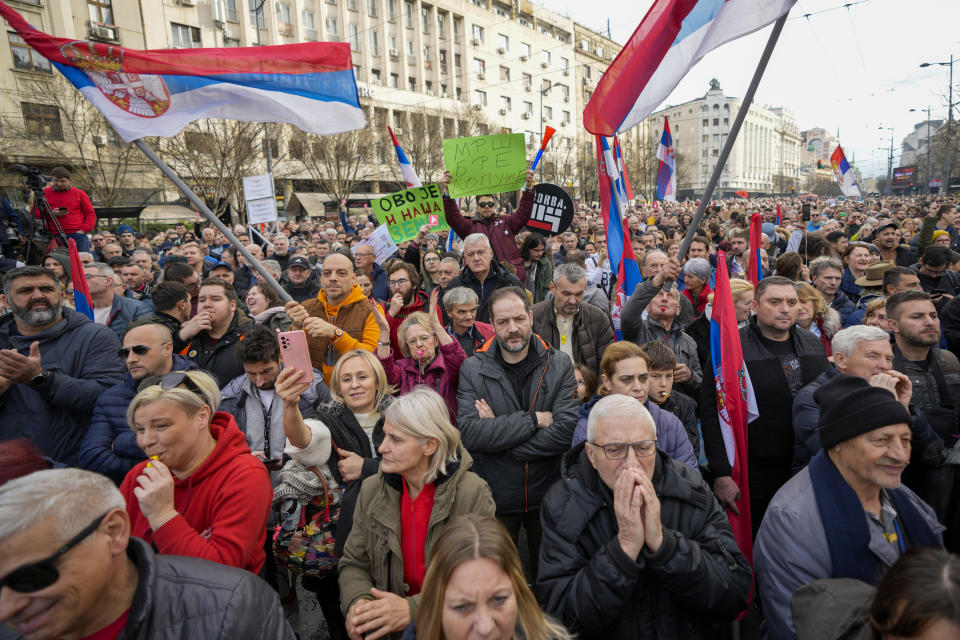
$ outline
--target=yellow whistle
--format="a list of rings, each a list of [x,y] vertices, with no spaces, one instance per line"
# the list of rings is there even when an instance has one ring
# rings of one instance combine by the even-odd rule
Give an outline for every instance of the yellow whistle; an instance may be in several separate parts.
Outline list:
[[[159,456],[158,455],[157,455],[150,456],[149,460],[158,460],[159,458]],[[148,462],[149,463],[145,466],[148,468],[152,467],[153,466],[152,463]]]

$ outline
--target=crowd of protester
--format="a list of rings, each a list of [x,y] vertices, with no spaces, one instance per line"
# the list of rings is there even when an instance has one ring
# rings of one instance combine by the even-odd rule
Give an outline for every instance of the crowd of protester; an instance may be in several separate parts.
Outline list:
[[[678,253],[698,202],[632,204],[625,228],[644,280],[632,291],[620,291],[599,207],[580,202],[569,229],[549,238],[526,228],[533,204],[531,173],[521,194],[478,195],[470,212],[444,192],[444,219],[459,236],[448,247],[446,230],[423,229],[384,260],[366,240],[376,227],[367,210],[340,211],[334,220],[283,221],[270,232],[237,227],[234,234],[284,289],[276,291],[217,229],[200,218],[158,233],[103,227],[65,169],[47,190],[78,249],[82,268],[72,271],[68,252],[53,242],[38,264],[23,265],[25,211],[6,216],[0,325],[0,623],[0,638],[293,638],[298,596],[314,593],[330,638],[817,638],[960,638],[960,452],[960,223],[952,197],[879,197],[853,202],[807,196],[722,200],[708,206],[685,256]],[[743,356],[757,404],[747,432],[747,482],[737,484],[718,407],[710,329],[718,265],[725,259]],[[289,362],[276,334],[299,331],[309,372]],[[736,538],[727,516],[743,512],[752,518],[752,545]],[[87,281],[93,318],[74,308],[75,273]],[[751,259],[760,260],[763,277],[756,286],[747,280]],[[751,246],[751,222],[762,225],[761,247]]]

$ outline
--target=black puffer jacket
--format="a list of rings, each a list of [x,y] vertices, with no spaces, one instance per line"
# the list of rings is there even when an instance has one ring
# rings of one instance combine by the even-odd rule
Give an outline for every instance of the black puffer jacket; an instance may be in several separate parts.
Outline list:
[[[467,287],[476,293],[478,297],[478,306],[475,321],[486,323],[490,322],[489,310],[487,306],[487,300],[494,290],[504,287],[513,286],[522,287],[520,280],[494,259],[490,264],[490,269],[486,279],[481,283],[477,277],[468,267],[464,266],[459,275],[448,284],[447,291],[460,286]]]
[[[560,457],[569,447],[577,421],[578,404],[573,396],[576,385],[572,363],[566,355],[549,347],[540,338],[532,337],[530,347],[538,361],[529,376],[523,399],[519,398],[507,374],[496,357],[500,346],[495,339],[487,342],[482,350],[462,363],[457,397],[458,407],[457,419],[463,444],[474,458],[473,470],[490,485],[499,514],[525,513],[537,509],[550,486],[560,478]],[[474,402],[482,398],[488,403],[494,414],[495,418],[480,418]],[[538,427],[535,413],[539,412],[552,412],[553,423],[544,427]]]
[[[715,638],[714,625],[727,625],[746,607],[751,584],[751,568],[738,548],[726,516],[705,481],[694,470],[658,451],[652,482],[660,502],[663,542],[656,554],[645,549],[635,562],[623,552],[617,539],[617,525],[611,490],[603,483],[580,444],[564,456],[563,478],[548,492],[541,509],[543,532],[537,590],[545,611],[558,617],[569,629],[584,638],[624,639]]]
[[[148,544],[137,538],[130,538],[127,553],[136,566],[139,580],[129,612],[127,623],[120,637],[124,640],[186,640],[195,638],[233,640],[237,638],[248,640],[292,640],[296,637],[286,620],[277,595],[266,582],[247,571],[195,558],[156,554]]]
[[[198,334],[188,341],[179,353],[196,363],[198,367],[212,373],[221,388],[226,386],[230,381],[244,374],[244,370],[234,351],[234,345],[255,327],[255,322],[238,309],[235,313],[230,326],[225,334],[217,340],[212,340],[205,331]]]

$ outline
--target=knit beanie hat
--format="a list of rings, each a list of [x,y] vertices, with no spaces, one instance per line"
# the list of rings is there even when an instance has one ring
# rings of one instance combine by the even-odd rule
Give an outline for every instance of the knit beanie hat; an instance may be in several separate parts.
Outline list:
[[[842,442],[849,440],[872,430],[890,425],[903,423],[910,424],[911,416],[905,407],[887,389],[871,386],[865,379],[845,374],[838,374],[814,392],[814,398],[819,406],[819,435],[821,447],[827,450]]]

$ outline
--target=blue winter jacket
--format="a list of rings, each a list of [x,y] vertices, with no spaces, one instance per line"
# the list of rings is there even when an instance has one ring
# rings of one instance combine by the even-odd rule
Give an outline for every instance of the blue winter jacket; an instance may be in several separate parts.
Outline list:
[[[122,341],[128,325],[134,320],[143,316],[149,315],[153,313],[153,309],[151,305],[133,298],[124,297],[115,293],[107,325],[118,337]]]
[[[107,389],[98,399],[94,406],[89,428],[80,445],[77,467],[100,473],[109,477],[119,486],[129,470],[146,457],[136,442],[136,438],[126,419],[127,408],[136,394],[140,381],[134,381],[128,371],[123,377],[123,381]],[[197,364],[184,357],[174,353],[172,371],[197,369]]]
[[[123,380],[124,367],[117,353],[121,343],[109,328],[93,323],[85,315],[63,306],[61,321],[37,335],[23,336],[19,334],[12,314],[0,319],[0,349],[13,349],[28,356],[32,342],[38,341],[42,368],[48,375],[47,380],[35,388],[25,384],[13,384],[0,398],[0,440],[27,437],[45,455],[58,462],[71,466],[75,465],[80,444],[88,427],[94,405],[105,389]]]

